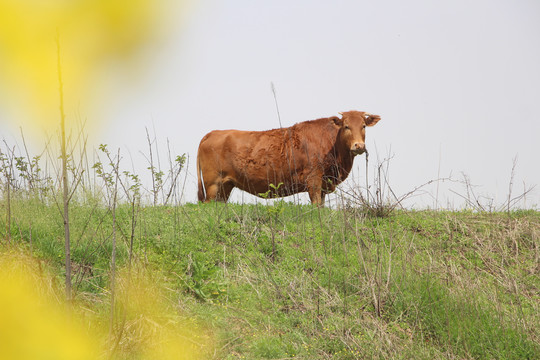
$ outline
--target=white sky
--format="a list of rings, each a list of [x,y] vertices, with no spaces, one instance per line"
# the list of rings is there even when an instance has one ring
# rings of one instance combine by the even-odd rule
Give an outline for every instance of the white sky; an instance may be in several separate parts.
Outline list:
[[[147,166],[139,151],[146,151],[146,127],[155,132],[164,150],[168,138],[175,153],[188,153],[191,159],[185,194],[187,201],[196,201],[196,174],[194,162],[199,141],[209,130],[229,128],[261,130],[279,127],[270,82],[275,84],[283,126],[355,109],[382,115],[382,120],[366,133],[371,165],[390,154],[394,155],[390,165],[390,183],[398,196],[431,179],[449,175],[460,180],[462,171],[479,187],[477,191],[502,203],[507,195],[513,157],[518,158],[513,193],[523,192],[523,183],[540,186],[540,131],[538,106],[540,102],[540,2],[536,0],[471,0],[437,1],[426,0],[348,1],[281,0],[265,1],[241,0],[195,2],[184,22],[147,60],[147,74],[134,82],[112,74],[104,82],[113,96],[105,101],[100,115],[84,111],[84,102],[78,105],[83,117],[99,116],[103,125],[93,140],[94,144],[107,143],[112,150],[120,146],[126,158],[128,149],[141,172]],[[448,189],[465,194],[464,185],[452,183],[439,191],[439,203],[451,202],[458,208],[463,202]],[[364,155],[356,159],[352,176],[343,186],[365,183]],[[432,198],[422,197],[408,202],[411,207],[433,206]],[[527,197],[527,206],[540,205],[540,187]],[[0,127],[6,138],[18,136],[18,126]],[[233,201],[242,200],[240,191],[234,190]]]

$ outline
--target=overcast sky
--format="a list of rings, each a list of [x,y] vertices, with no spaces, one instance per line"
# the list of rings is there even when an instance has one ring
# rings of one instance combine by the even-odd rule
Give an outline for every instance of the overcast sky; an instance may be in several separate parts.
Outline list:
[[[261,130],[280,127],[270,83],[275,85],[283,127],[353,109],[379,114],[383,119],[366,133],[371,166],[379,159],[393,155],[390,165],[390,182],[397,195],[403,194],[432,179],[451,175],[457,180],[467,173],[479,194],[493,197],[501,204],[507,195],[513,158],[517,157],[513,193],[523,191],[523,185],[540,185],[540,131],[538,106],[540,102],[540,2],[535,0],[373,1],[270,1],[232,0],[193,2],[186,16],[177,15],[182,24],[147,57],[144,73],[139,79],[129,81],[111,71],[103,82],[112,96],[104,100],[100,111],[86,109],[83,98],[77,108],[88,121],[101,124],[92,138],[94,145],[101,143],[130,152],[140,169],[145,169],[144,158],[137,153],[146,150],[146,126],[165,147],[168,138],[174,153],[188,153],[191,159],[185,194],[188,202],[196,201],[196,175],[194,163],[199,140],[212,129],[238,129]],[[464,185],[449,182],[439,193],[439,203],[452,203],[458,208],[462,202],[451,190],[465,195]],[[343,186],[365,183],[365,156],[358,156],[350,179]],[[17,121],[0,127],[6,138],[18,133]],[[432,206],[434,201],[429,196],[409,201],[410,206]],[[527,206],[540,205],[540,187],[527,197]],[[233,201],[241,199],[240,191],[234,190]],[[428,189],[434,196],[435,186]]]

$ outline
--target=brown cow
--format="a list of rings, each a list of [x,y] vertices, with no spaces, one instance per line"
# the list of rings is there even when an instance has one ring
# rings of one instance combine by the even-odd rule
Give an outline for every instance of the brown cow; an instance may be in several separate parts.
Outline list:
[[[263,131],[214,130],[204,136],[200,143],[197,156],[198,200],[207,202],[212,200],[227,201],[234,186],[259,197],[280,197],[308,191],[312,204],[323,205],[326,193],[334,191],[337,185],[346,179],[352,168],[354,157],[365,152],[365,127],[374,125],[380,120],[380,116],[358,111],[348,111],[341,114],[341,118],[336,116],[298,123],[290,127]]]

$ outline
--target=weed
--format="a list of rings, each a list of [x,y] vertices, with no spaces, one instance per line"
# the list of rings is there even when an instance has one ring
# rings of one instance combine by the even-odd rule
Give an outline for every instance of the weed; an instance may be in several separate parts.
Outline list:
[[[217,300],[224,296],[226,292],[224,289],[224,284],[216,280],[218,269],[218,267],[203,263],[202,261],[193,260],[188,268],[187,275],[186,286],[192,294],[196,296],[200,300],[204,301]]]

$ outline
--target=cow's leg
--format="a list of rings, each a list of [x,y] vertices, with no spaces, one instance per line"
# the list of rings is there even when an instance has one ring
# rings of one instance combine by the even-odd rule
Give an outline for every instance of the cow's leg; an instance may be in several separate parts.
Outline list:
[[[218,201],[227,202],[228,199],[234,187],[233,183],[229,181],[224,181],[226,182],[222,182],[218,188],[217,198],[216,198]]]
[[[318,187],[309,187],[308,189],[308,193],[312,204],[319,206],[323,206],[324,202],[323,201],[324,198],[322,194],[321,188],[320,186]]]
[[[307,188],[310,199],[313,204],[319,206],[324,206],[324,198],[322,182],[323,176],[322,172],[319,172],[318,169],[311,173],[307,180]]]
[[[217,184],[206,185],[206,195],[205,202],[209,202],[213,200],[217,200],[219,185]]]
[[[210,183],[205,182],[205,186],[206,194],[205,202],[216,201],[226,202],[228,199],[234,187],[234,183],[229,180],[224,180],[220,175],[214,177]]]

